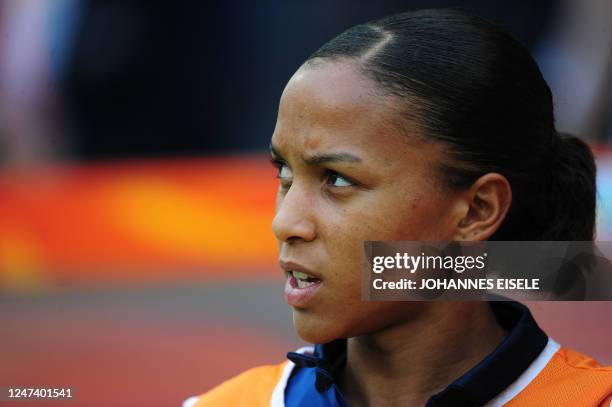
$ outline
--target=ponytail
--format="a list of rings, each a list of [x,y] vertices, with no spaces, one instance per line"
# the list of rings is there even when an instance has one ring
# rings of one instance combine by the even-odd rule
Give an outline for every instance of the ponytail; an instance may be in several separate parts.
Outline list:
[[[594,239],[596,196],[596,167],[591,149],[585,142],[571,135],[556,135],[557,143],[551,162],[549,191],[547,198],[547,222],[549,227],[540,240],[578,240],[589,241]]]
[[[595,232],[596,184],[596,168],[592,152],[588,145],[572,135],[558,134],[555,130],[547,143],[548,148],[541,152],[538,166],[523,169],[523,171],[505,171],[513,189],[513,202],[505,220],[490,240],[592,241]]]

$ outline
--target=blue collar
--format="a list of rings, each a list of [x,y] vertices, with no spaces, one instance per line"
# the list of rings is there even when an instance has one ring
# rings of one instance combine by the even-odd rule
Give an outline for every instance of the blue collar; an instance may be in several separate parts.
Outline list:
[[[490,354],[470,370],[439,393],[432,396],[427,403],[426,407],[441,406],[480,406],[485,404],[496,396],[517,379],[537,357],[547,344],[548,337],[537,325],[528,308],[516,302],[499,301],[490,303],[497,320],[509,333],[502,343]],[[346,339],[339,339],[323,345],[315,345],[314,356],[290,352],[286,356],[297,365],[286,388],[286,406],[301,405],[291,402],[291,400],[307,399],[314,400],[321,397],[315,404],[321,406],[347,406],[335,385],[335,377],[344,364],[346,357]]]

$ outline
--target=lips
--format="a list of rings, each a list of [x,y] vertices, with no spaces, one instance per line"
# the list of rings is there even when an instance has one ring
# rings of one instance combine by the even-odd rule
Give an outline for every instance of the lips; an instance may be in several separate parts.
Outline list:
[[[287,274],[287,279],[284,291],[286,300],[289,305],[295,307],[305,307],[312,302],[316,293],[322,285],[323,281],[319,275],[296,263],[280,260],[281,267]]]

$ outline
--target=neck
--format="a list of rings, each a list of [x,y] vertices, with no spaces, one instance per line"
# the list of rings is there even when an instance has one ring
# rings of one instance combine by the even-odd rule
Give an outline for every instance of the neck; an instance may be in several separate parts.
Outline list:
[[[496,320],[487,302],[436,302],[428,305],[418,318],[394,325],[373,333],[349,339],[347,343],[347,361],[339,382],[343,393],[351,406],[372,405],[382,405],[423,406],[430,396],[442,390],[493,351],[507,334]]]

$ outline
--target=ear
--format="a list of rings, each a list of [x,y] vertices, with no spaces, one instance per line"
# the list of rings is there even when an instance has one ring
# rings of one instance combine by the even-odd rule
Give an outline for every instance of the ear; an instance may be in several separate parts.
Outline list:
[[[465,209],[456,220],[455,235],[454,240],[475,241],[481,241],[489,239],[500,226],[506,216],[512,201],[512,193],[510,184],[506,178],[502,175],[497,173],[487,173],[479,178],[468,190],[461,194],[461,206]]]

